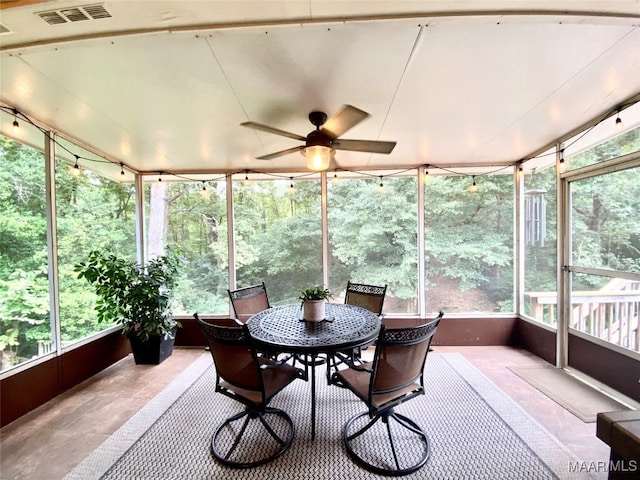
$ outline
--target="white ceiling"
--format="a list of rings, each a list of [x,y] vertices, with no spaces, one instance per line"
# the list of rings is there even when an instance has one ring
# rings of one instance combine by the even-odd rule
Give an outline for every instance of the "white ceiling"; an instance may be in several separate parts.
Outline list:
[[[112,161],[142,172],[211,173],[245,170],[304,171],[304,159],[298,152],[265,162],[254,157],[300,145],[299,141],[239,126],[249,120],[305,136],[313,129],[306,116],[315,108],[330,114],[349,103],[372,115],[341,138],[394,141],[398,144],[390,155],[337,151],[336,166],[347,169],[400,168],[419,165],[492,167],[510,164],[531,155],[579,126],[616,110],[640,93],[640,3],[636,1],[307,1],[99,1],[112,17],[48,25],[37,13],[97,3],[93,2],[3,0],[0,23],[11,32],[0,35],[0,101],[41,124],[94,149]],[[13,116],[3,113],[0,129],[9,137]],[[20,129],[28,142],[28,129]]]

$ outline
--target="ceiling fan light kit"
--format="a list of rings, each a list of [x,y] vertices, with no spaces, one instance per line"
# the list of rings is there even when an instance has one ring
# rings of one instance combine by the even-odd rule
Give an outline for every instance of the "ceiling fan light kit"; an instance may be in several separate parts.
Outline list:
[[[329,168],[332,155],[336,151],[332,148],[320,145],[313,145],[305,148],[301,150],[301,154],[306,157],[306,163],[308,169],[315,171],[323,171]]]
[[[335,150],[345,150],[390,154],[397,142],[388,142],[364,140],[340,140],[338,137],[357,124],[367,118],[369,114],[350,105],[344,105],[341,109],[328,119],[326,113],[319,111],[313,111],[308,115],[309,121],[317,128],[305,137],[254,122],[245,122],[240,125],[243,126],[294,139],[304,141],[305,145],[291,148],[258,157],[256,159],[268,160],[299,151],[306,159],[307,168],[313,171],[321,171],[329,169]]]

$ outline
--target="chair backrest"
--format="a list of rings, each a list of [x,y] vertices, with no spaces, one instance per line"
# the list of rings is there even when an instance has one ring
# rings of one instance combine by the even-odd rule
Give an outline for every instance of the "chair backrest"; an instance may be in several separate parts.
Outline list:
[[[381,316],[383,307],[387,286],[379,286],[355,283],[348,281],[345,297],[345,304],[355,305],[369,310]]]
[[[259,392],[264,392],[263,382],[256,353],[252,345],[250,334],[246,325],[241,325],[233,319],[215,319],[204,321],[196,315],[195,316],[209,345],[218,377],[217,388],[221,379],[234,386],[244,389]]]
[[[369,392],[369,400],[375,395],[399,392],[416,383],[423,387],[423,371],[426,359],[432,340],[443,314],[441,312],[436,318],[422,325],[403,328],[388,328],[383,325],[377,340]]]
[[[260,284],[246,287],[228,292],[235,315],[239,322],[245,324],[251,316],[264,310],[270,308],[266,287],[264,281]]]

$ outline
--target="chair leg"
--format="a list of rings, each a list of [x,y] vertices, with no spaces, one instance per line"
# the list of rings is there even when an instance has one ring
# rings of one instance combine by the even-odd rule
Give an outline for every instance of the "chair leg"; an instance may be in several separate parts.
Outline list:
[[[425,466],[430,454],[429,441],[427,435],[415,422],[404,416],[390,410],[370,416],[368,412],[363,413],[352,418],[345,426],[343,436],[346,449],[350,457],[360,466],[369,471],[386,476],[403,476],[414,472]],[[368,415],[371,419],[363,426],[357,429],[354,433],[350,433],[356,423],[362,423],[362,419]],[[369,431],[369,441],[358,442],[357,438]],[[385,426],[377,429],[372,428],[381,420]],[[403,443],[414,445],[412,449],[402,447]],[[411,458],[408,458],[410,450],[418,453]],[[416,443],[422,443],[422,449],[415,448]],[[390,427],[392,422],[397,423],[397,428]],[[370,445],[375,445],[376,450],[372,451]],[[385,448],[385,436],[389,446]]]
[[[263,412],[249,407],[243,411],[229,418],[218,427],[211,438],[211,451],[214,458],[223,464],[235,468],[253,468],[271,462],[281,455],[290,447],[295,434],[295,430],[292,420],[286,412],[273,408],[266,408]],[[258,433],[255,425],[249,428],[257,418],[258,422],[275,442],[272,446],[264,436]],[[238,421],[243,421],[239,429],[235,426]],[[267,418],[272,418],[274,422],[269,422]],[[259,443],[260,449],[254,448]],[[277,421],[278,428],[273,427]],[[263,454],[256,458],[255,454]]]
[[[285,445],[288,439],[282,439],[266,421],[262,413],[258,413],[258,417],[260,421],[271,436],[273,438],[281,445]],[[265,413],[277,414],[279,410],[271,408],[267,408]]]

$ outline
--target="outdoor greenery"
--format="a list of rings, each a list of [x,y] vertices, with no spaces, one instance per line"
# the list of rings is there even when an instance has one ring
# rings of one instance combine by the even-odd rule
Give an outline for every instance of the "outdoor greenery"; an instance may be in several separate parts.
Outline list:
[[[207,183],[211,196],[202,197],[200,182],[158,182],[146,186],[147,215],[155,222],[150,208],[153,189],[164,189],[168,219],[165,237],[147,240],[182,250],[184,261],[175,285],[176,313],[228,313],[229,268],[235,267],[238,287],[266,281],[272,304],[294,302],[305,285],[322,285],[322,253],[320,181],[296,179],[292,193],[289,179],[234,181],[235,266],[229,266],[226,184],[224,179]],[[469,176],[431,176],[425,183],[425,274],[427,311],[513,311],[514,269],[514,182],[510,169],[475,177],[480,191],[469,194]],[[379,191],[379,178],[345,178],[328,185],[329,289],[339,296],[348,281],[388,285],[385,312],[416,313],[418,296],[417,177],[410,175],[384,178],[384,191]],[[50,324],[50,305],[44,156],[38,151],[0,136],[0,345],[2,369],[48,351],[55,337]],[[111,181],[86,170],[79,178],[69,174],[68,162],[56,161],[57,249],[62,343],[77,341],[103,329],[98,300],[89,283],[77,276],[73,266],[88,260],[91,250],[116,255],[127,263],[135,260],[134,187]],[[640,271],[640,183],[637,169],[581,181],[572,185],[575,264],[635,272]],[[526,246],[527,289],[554,291],[556,275],[555,224],[556,205],[554,168],[530,175],[531,186],[547,190],[547,236],[545,245]],[[640,149],[640,128],[569,160],[589,164]]]
[[[142,265],[120,258],[116,255],[93,251],[89,255],[88,260],[75,266],[78,277],[86,279],[94,288],[99,298],[96,304],[97,322],[113,322],[121,325],[125,334],[134,333],[144,341],[148,340],[150,336],[160,335],[162,336],[171,335],[172,328],[182,326],[172,318],[173,291],[179,273],[180,257],[174,252],[170,250],[164,255],[153,259]]]
[[[313,287],[303,290],[300,294],[299,299],[304,301],[309,300],[326,300],[332,298],[332,294],[328,289],[324,289],[321,287]]]

